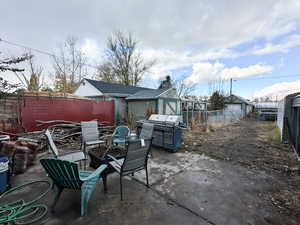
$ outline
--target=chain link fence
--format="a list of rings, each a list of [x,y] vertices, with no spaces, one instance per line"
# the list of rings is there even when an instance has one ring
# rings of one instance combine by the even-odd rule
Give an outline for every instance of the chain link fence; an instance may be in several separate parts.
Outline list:
[[[183,122],[189,127],[191,123],[195,123],[209,125],[216,125],[216,123],[222,124],[227,123],[228,123],[240,120],[243,116],[241,112],[223,109],[223,110],[203,111],[183,111]]]

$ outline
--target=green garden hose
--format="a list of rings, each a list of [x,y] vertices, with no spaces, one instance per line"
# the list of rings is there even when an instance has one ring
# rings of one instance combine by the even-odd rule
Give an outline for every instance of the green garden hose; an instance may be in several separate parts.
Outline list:
[[[51,190],[52,186],[50,182],[45,180],[37,180],[39,181],[34,181],[26,183],[11,189],[3,193],[0,197],[0,202],[6,197],[18,190],[19,190],[33,184],[43,183],[49,186],[47,190],[34,199],[30,201],[26,202],[22,199],[7,203],[4,205],[0,205],[0,225],[16,224],[21,225],[30,224],[35,222],[41,219],[46,215],[48,210],[46,205],[42,204],[34,204],[41,199]]]

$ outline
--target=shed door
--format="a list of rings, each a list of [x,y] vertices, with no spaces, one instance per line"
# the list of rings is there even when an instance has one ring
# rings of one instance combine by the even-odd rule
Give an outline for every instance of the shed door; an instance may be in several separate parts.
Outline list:
[[[230,111],[236,111],[234,112],[238,111],[241,111],[241,104],[228,104],[226,107],[227,110]]]
[[[240,104],[227,104],[226,107],[226,114],[227,112],[228,116],[232,116],[234,119],[241,118],[243,116],[242,111],[242,105]]]
[[[169,115],[176,115],[177,113],[177,101],[175,100],[164,99],[163,104],[164,102],[164,114]]]

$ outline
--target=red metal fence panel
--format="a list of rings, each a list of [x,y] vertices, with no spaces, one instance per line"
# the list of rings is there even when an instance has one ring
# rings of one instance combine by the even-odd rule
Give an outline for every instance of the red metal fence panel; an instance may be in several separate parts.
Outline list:
[[[106,121],[110,125],[114,124],[114,100],[96,100],[82,99],[66,98],[58,97],[36,96],[24,96],[20,104],[19,111],[20,109],[20,122],[19,126],[22,128],[23,132],[29,132],[39,130],[42,128],[37,126],[36,120],[41,120],[45,121],[52,120],[64,120],[76,122],[93,120],[97,120],[102,122]],[[1,131],[14,131],[14,129],[4,130]],[[0,122],[2,119],[0,117]]]

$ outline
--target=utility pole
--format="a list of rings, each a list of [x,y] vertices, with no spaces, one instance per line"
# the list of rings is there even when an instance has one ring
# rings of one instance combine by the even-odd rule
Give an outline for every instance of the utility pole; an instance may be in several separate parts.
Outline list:
[[[233,81],[231,77],[230,82],[230,97],[232,94],[232,81]]]

